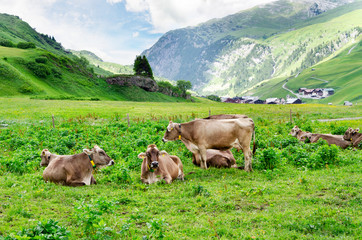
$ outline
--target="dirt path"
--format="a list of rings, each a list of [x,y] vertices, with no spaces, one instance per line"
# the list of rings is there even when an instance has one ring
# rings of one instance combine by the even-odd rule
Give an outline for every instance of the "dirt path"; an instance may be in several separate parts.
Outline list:
[[[346,118],[330,119],[318,119],[315,121],[323,122],[338,121],[351,120],[355,120],[362,119],[362,117],[355,117],[353,118]]]
[[[353,46],[348,52],[347,55],[351,54],[349,53],[358,45]]]

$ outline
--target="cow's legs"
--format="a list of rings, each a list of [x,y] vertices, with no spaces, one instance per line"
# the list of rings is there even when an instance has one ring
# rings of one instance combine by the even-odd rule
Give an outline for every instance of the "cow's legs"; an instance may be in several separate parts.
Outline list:
[[[240,146],[243,151],[245,164],[244,170],[248,172],[253,171],[252,168],[252,153],[250,147],[250,145],[252,134],[244,134],[247,136],[243,138],[239,138],[239,140]]]
[[[207,158],[206,149],[201,149],[201,148],[199,149],[200,155],[200,167],[204,169],[207,169]]]
[[[172,181],[172,179],[170,175],[167,175],[163,178],[167,184],[170,184]]]

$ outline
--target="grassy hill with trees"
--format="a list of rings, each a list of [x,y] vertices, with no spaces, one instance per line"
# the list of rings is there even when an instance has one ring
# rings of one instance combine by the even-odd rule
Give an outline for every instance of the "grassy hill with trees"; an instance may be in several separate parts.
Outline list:
[[[138,87],[132,86],[125,86],[109,85],[104,78],[113,74],[110,70],[118,68],[118,73],[121,72],[133,73],[131,66],[126,66],[122,71],[122,66],[117,64],[105,63],[90,52],[83,51],[80,55],[77,56],[69,51],[64,50],[61,44],[57,42],[53,37],[43,34],[37,32],[18,17],[6,14],[0,14],[0,96],[5,97],[27,97],[45,99],[107,100],[150,101],[165,101],[169,102],[182,101],[186,100],[179,97],[168,96],[159,92],[148,92]],[[104,64],[99,66],[96,61]],[[92,63],[87,59],[93,59]],[[104,66],[110,66],[103,70]]]

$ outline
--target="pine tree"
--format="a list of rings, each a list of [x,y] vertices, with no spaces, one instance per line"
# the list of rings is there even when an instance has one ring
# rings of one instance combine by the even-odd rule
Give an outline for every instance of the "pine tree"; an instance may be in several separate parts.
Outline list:
[[[145,55],[141,56],[137,56],[134,62],[134,68],[133,66],[134,73],[135,75],[139,75],[149,77],[153,79],[153,73],[150,65]]]

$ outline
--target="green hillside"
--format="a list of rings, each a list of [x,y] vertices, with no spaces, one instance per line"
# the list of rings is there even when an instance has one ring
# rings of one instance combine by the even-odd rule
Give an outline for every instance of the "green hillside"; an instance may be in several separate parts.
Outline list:
[[[344,101],[350,101],[354,103],[358,102],[362,102],[362,48],[361,36],[357,42],[345,48],[333,57],[316,65],[310,67],[302,71],[297,77],[293,76],[289,77],[279,78],[269,80],[258,85],[244,94],[248,94],[258,96],[264,99],[270,97],[286,97],[286,95],[293,95],[289,92],[281,87],[286,83],[286,88],[293,90],[296,94],[298,89],[302,87],[311,88],[331,88],[335,89],[335,94],[324,99],[318,100],[303,99],[303,101],[308,102],[343,104]],[[322,80],[328,81],[329,82],[320,81]]]
[[[39,33],[34,29],[27,23],[21,20],[19,17],[7,14],[0,14],[0,41],[10,41],[15,44],[22,42],[31,42],[35,44],[39,48],[45,49],[51,52],[58,54],[64,54],[66,53],[61,44],[56,41],[54,37]]]
[[[93,53],[89,51],[84,50],[80,51],[70,50],[73,54],[79,57],[85,57],[94,67],[94,68],[96,72],[98,68],[106,70],[107,72],[103,72],[105,73],[100,75],[108,76],[106,75],[121,74],[133,74],[133,66],[129,65],[122,65],[115,63],[108,62],[104,62],[103,60]],[[108,71],[111,74],[107,74]]]
[[[362,41],[359,41],[352,46],[346,49],[333,58],[329,60],[304,70],[295,78],[291,78],[288,82],[286,86],[290,89],[296,92],[300,87],[315,88],[335,88],[335,94],[322,100],[313,100],[313,102],[317,101],[323,103],[331,102],[337,104],[341,104],[345,101],[358,102],[362,102]],[[319,79],[326,80],[328,83],[318,80]]]
[[[123,87],[108,84],[103,77],[112,75],[115,73],[133,73],[132,66],[124,66],[117,64],[104,62],[99,58],[90,52],[84,51],[78,54],[73,54],[69,51],[64,50],[62,46],[53,37],[43,34],[37,32],[26,23],[22,21],[19,17],[0,13],[0,96],[20,96],[43,99],[110,100],[145,101],[153,101],[157,102],[161,101],[172,102],[186,101],[186,99],[167,96],[161,93],[149,92],[137,87]],[[17,43],[31,43],[33,46],[27,49],[19,49]]]
[[[23,96],[36,98],[55,99],[82,99],[105,100],[153,101],[185,101],[184,99],[166,96],[165,94],[148,92],[137,87],[125,87],[110,85],[106,83],[105,79],[97,78],[94,70],[87,65],[81,58],[75,57],[72,58],[64,55],[57,55],[41,49],[33,49],[25,50],[16,48],[0,47],[0,96]]]

